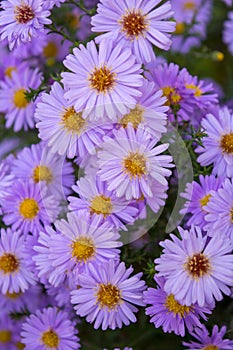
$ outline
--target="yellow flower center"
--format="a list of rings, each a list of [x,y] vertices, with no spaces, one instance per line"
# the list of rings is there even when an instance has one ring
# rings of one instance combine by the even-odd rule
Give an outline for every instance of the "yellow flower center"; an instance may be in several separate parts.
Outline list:
[[[29,102],[27,101],[25,93],[26,93],[26,90],[22,88],[23,89],[16,90],[14,94],[13,100],[15,107],[20,108],[18,109],[26,108]]]
[[[230,216],[232,224],[233,222],[233,207],[230,211]]]
[[[175,34],[179,35],[182,34],[183,34],[185,27],[184,23],[182,22],[178,22],[176,23],[176,27]]]
[[[1,330],[0,333],[0,343],[7,343],[11,341],[12,337],[12,333],[8,330]]]
[[[167,99],[166,105],[170,106],[174,105],[178,105],[181,99],[181,96],[177,93],[176,89],[169,86],[162,88],[163,94]]]
[[[90,82],[90,84],[91,88],[95,89],[99,93],[105,93],[112,88],[115,82],[115,78],[116,74],[110,70],[107,66],[104,66],[99,68],[95,67],[95,68],[88,79]]]
[[[48,42],[48,44],[44,47],[43,52],[44,57],[47,58],[56,58],[58,53],[58,49],[56,44],[53,42]]]
[[[22,294],[22,292],[16,293],[15,292],[11,293],[7,292],[6,295],[9,299],[14,300],[21,296]]]
[[[125,32],[126,36],[132,39],[136,38],[136,39],[140,36],[138,35],[143,35],[147,28],[149,24],[149,22],[146,17],[147,16],[143,15],[140,9],[135,9],[131,10],[127,9],[126,14],[122,16],[122,18],[119,22],[122,28],[122,31]]]
[[[192,10],[196,9],[196,5],[194,1],[188,1],[184,3],[183,8],[186,10]]]
[[[187,89],[191,89],[194,90],[194,95],[195,97],[199,97],[203,94],[202,93],[201,89],[197,86],[193,84],[187,84],[185,85]]]
[[[207,194],[207,195],[203,197],[203,198],[199,200],[200,202],[200,204],[202,208],[207,205],[211,197],[211,194]]]
[[[35,15],[33,9],[28,5],[23,3],[19,6],[16,6],[14,10],[15,16],[16,21],[21,24],[25,24],[27,23],[35,17]]]
[[[18,258],[14,255],[10,253],[4,253],[0,258],[0,270],[2,270],[4,274],[12,273],[16,271],[18,271],[17,270],[19,266],[19,262]]]
[[[209,273],[210,269],[210,265],[209,260],[205,255],[201,253],[197,253],[188,259],[188,261],[185,265],[185,267],[186,269],[193,278],[197,279]]]
[[[107,284],[100,284],[99,287],[97,294],[97,301],[100,305],[101,309],[103,307],[108,307],[109,310],[113,309],[119,304],[120,298],[120,293],[119,289],[115,286],[109,283]]]
[[[33,172],[33,176],[32,176],[35,183],[38,183],[40,181],[46,181],[47,184],[51,183],[52,179],[53,181],[53,176],[50,170],[47,166],[38,166],[34,168]]]
[[[72,248],[72,256],[79,262],[87,262],[95,253],[95,248],[93,240],[89,238],[85,237],[80,237],[75,241],[73,242],[71,246]]]
[[[5,72],[5,76],[10,77],[8,78],[12,78],[12,72],[17,70],[16,67],[12,66],[8,66],[10,67],[6,68]]]
[[[56,332],[55,332],[51,329],[46,332],[44,332],[41,339],[44,345],[49,348],[57,348],[59,344],[59,338]]]
[[[68,107],[62,117],[62,124],[69,133],[71,133],[79,135],[81,134],[84,128],[86,121],[85,123],[85,119],[82,118],[82,112],[77,113],[74,108],[75,107],[70,107],[69,109]]]
[[[18,350],[22,350],[25,349],[26,345],[22,344],[24,343],[18,342],[16,343],[16,347]]]
[[[139,177],[146,174],[146,157],[145,159],[144,155],[140,154],[137,152],[136,153],[130,152],[129,156],[128,157],[124,159],[123,163],[125,171],[130,177],[130,178],[134,177],[134,178],[138,176]]]
[[[222,136],[220,144],[222,149],[223,149],[224,152],[231,154],[233,154],[233,133],[229,133],[231,134],[227,134],[223,136]]]
[[[141,122],[142,124],[143,119],[144,109],[138,105],[137,104],[135,108],[130,110],[130,113],[127,114],[123,116],[119,122],[125,129],[129,123],[131,123],[136,130],[138,126]]]
[[[164,306],[166,307],[169,312],[173,312],[176,316],[178,314],[181,318],[184,317],[186,317],[187,314],[189,314],[191,308],[185,305],[182,305],[175,299],[173,294],[171,294],[166,297],[166,301]]]
[[[111,214],[113,208],[111,198],[107,197],[104,196],[104,195],[101,195],[94,197],[91,202],[90,209],[92,213],[101,214],[103,214],[106,219],[106,216]]]
[[[204,348],[201,350],[220,350],[220,348],[214,345],[209,345]]]
[[[21,215],[25,219],[34,219],[37,215],[39,211],[39,207],[37,202],[34,199],[30,198],[25,198],[20,204],[19,211]]]

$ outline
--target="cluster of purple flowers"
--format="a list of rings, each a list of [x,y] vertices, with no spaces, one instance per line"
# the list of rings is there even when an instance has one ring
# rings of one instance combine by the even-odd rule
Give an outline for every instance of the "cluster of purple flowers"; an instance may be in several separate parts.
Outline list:
[[[233,172],[233,115],[230,109],[220,106],[218,95],[213,84],[190,74],[186,69],[155,56],[155,49],[187,52],[205,38],[212,2],[202,1],[121,0],[79,1],[5,0],[0,6],[0,113],[4,116],[5,129],[19,132],[19,138],[11,139],[7,149],[2,143],[0,156],[0,219],[4,226],[0,232],[0,348],[5,350],[75,350],[81,347],[78,332],[79,325],[84,319],[96,329],[113,330],[137,322],[138,307],[143,307],[155,327],[183,337],[187,331],[199,341],[182,343],[189,349],[215,350],[233,348],[233,341],[223,338],[227,328],[214,325],[211,337],[203,323],[226,294],[231,297],[233,284]],[[160,244],[163,249],[161,256],[155,259],[155,288],[147,287],[142,272],[134,273],[134,268],[121,260],[122,236],[141,219],[146,219],[149,211],[156,215],[164,205],[168,195],[169,184],[176,180],[173,158],[169,154],[169,144],[162,141],[172,124],[185,126],[187,132],[201,124],[202,140],[195,148],[200,167],[211,167],[209,175],[200,175],[198,180],[188,184],[181,196],[187,200],[180,213],[186,214],[178,234],[173,234]],[[51,13],[61,6],[68,24],[63,31],[53,26]],[[47,71],[57,68],[62,71],[58,78],[53,75],[46,77]],[[31,144],[20,139],[20,133],[33,135]],[[96,38],[80,45],[76,40],[85,41],[93,31]],[[19,320],[12,319],[11,314],[20,314]],[[225,41],[231,43],[228,34]]]

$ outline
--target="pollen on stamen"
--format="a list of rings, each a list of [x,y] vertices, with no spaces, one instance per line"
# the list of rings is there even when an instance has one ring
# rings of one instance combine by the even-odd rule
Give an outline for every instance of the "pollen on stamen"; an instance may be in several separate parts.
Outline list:
[[[62,120],[61,123],[66,130],[70,133],[80,135],[82,132],[86,124],[86,122],[84,118],[82,116],[82,112],[76,112],[73,106],[68,108],[67,108],[62,116]]]
[[[41,339],[44,345],[48,348],[53,349],[58,347],[60,341],[58,336],[56,332],[55,332],[51,329],[45,332],[44,332]]]
[[[12,338],[12,334],[11,331],[7,330],[0,330],[0,344],[2,343],[4,344],[10,342]]]
[[[13,101],[15,106],[16,107],[20,109],[26,108],[29,103],[26,98],[26,94],[25,96],[26,91],[23,87],[22,89],[16,90],[13,97]]]
[[[106,93],[107,91],[112,89],[116,80],[116,73],[111,71],[107,66],[103,66],[99,68],[95,67],[93,71],[90,75],[88,79],[90,83],[90,87],[94,89],[99,93]]]
[[[21,24],[25,24],[27,23],[35,17],[35,15],[33,9],[28,5],[23,3],[19,6],[16,6],[15,11],[15,18],[17,22]]]
[[[149,20],[148,20],[146,15],[143,15],[140,9],[134,10],[136,9],[130,10],[128,9],[125,15],[123,15],[121,20],[119,20],[119,25],[120,23],[123,32],[125,32],[126,36],[130,38],[131,39],[138,39],[139,35],[141,35],[145,36],[145,33],[149,24]]]
[[[221,349],[217,346],[213,345],[209,345],[204,348],[202,349],[205,350],[219,350]]]
[[[200,97],[202,94],[202,90],[197,86],[193,84],[185,84],[185,85],[187,89],[191,89],[194,90],[194,96],[196,97]]]
[[[47,184],[51,183],[53,179],[53,175],[50,169],[46,166],[41,165],[34,168],[32,177],[35,183],[37,183],[41,181],[46,181]]]
[[[208,258],[202,253],[197,253],[190,257],[185,265],[185,267],[186,269],[193,278],[197,279],[209,273],[210,269],[210,263]]]
[[[19,208],[19,212],[21,216],[23,216],[24,219],[30,219],[28,220],[34,219],[37,215],[39,211],[39,206],[37,202],[37,201],[32,198],[25,198],[20,204]]]
[[[137,152],[136,153],[130,152],[130,153],[127,158],[124,159],[123,164],[125,172],[129,175],[131,179],[137,177],[137,176],[140,177],[146,174],[147,173],[146,166],[146,160],[145,156]]]
[[[120,301],[120,290],[115,286],[110,283],[106,284],[102,284],[102,282],[99,286],[99,287],[98,291],[96,295],[97,297],[97,301],[99,304],[101,308],[106,307],[110,310],[114,309],[119,303]]]
[[[163,94],[167,99],[165,105],[170,106],[178,105],[181,99],[181,96],[177,93],[176,89],[169,86],[167,86],[162,88]]]
[[[229,154],[233,154],[233,133],[231,133],[229,134],[223,135],[220,142],[220,145],[223,151],[224,152]]]
[[[207,205],[211,197],[212,197],[211,194],[208,194],[199,200],[200,202],[201,207],[203,210],[203,207]]]
[[[99,195],[99,196],[94,197],[91,202],[90,207],[91,213],[102,214],[105,218],[112,213],[112,209],[113,209],[111,198],[107,197],[103,195]]]
[[[5,274],[9,274],[14,272],[18,270],[19,265],[19,261],[17,257],[13,254],[9,253],[4,253],[0,258],[0,270]]]
[[[125,129],[130,122],[133,125],[134,129],[137,129],[138,125],[143,122],[144,118],[143,120],[144,109],[140,105],[136,105],[135,108],[130,110],[130,112],[122,117],[119,122]]]
[[[80,262],[84,262],[86,263],[90,258],[94,256],[95,252],[95,247],[94,243],[91,238],[85,237],[80,237],[73,241],[73,242],[71,246],[72,252],[72,257],[76,259],[76,261]]]
[[[175,315],[179,315],[181,319],[182,318],[186,317],[189,313],[191,309],[192,308],[181,304],[175,299],[173,294],[171,294],[166,297],[166,300],[164,306],[169,312],[173,312]]]
[[[12,66],[8,66],[10,67],[7,67],[4,73],[6,74],[4,75],[10,78],[12,78],[12,73],[13,71],[17,71],[16,67]]]

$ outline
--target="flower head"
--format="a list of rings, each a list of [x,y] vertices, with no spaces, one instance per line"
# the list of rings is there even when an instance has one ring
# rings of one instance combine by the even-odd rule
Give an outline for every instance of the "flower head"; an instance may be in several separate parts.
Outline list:
[[[165,293],[173,294],[177,301],[188,306],[196,303],[202,307],[206,304],[210,304],[214,302],[214,298],[218,301],[223,299],[223,294],[229,295],[231,292],[229,286],[233,286],[233,259],[232,248],[230,240],[218,234],[211,238],[202,235],[200,228],[196,227],[192,227],[190,231],[179,229],[181,240],[174,235],[171,235],[172,240],[166,240],[159,244],[164,248],[163,253],[160,258],[155,259],[156,269],[159,273],[158,276],[164,276],[166,280],[164,287]]]
[[[166,176],[170,176],[171,171],[166,168],[174,166],[171,164],[172,158],[169,156],[160,154],[167,149],[168,145],[166,144],[154,147],[156,143],[156,140],[152,139],[150,134],[141,128],[135,130],[131,124],[126,128],[122,128],[116,131],[113,131],[113,138],[105,137],[104,142],[102,146],[102,150],[98,152],[100,170],[98,172],[100,179],[107,182],[108,186],[108,190],[115,190],[118,197],[125,196],[128,201],[133,198],[138,199],[143,196],[146,198],[153,196],[151,186],[154,179],[163,185],[167,184]]]
[[[135,58],[130,49],[126,48],[120,43],[116,44],[111,40],[105,40],[100,43],[98,52],[94,41],[89,42],[86,47],[81,45],[73,50],[73,54],[68,55],[64,61],[64,65],[71,71],[62,73],[62,81],[66,89],[65,98],[73,105],[76,112],[83,112],[83,118],[89,117],[93,120],[102,120],[105,118],[116,121],[118,113],[128,113],[130,109],[136,105],[136,97],[141,96],[141,92],[137,90],[142,84],[143,78],[141,72],[140,65],[135,64]]]
[[[183,343],[187,350],[221,350],[231,350],[233,346],[233,341],[228,339],[223,339],[227,329],[224,325],[220,330],[217,325],[214,325],[211,336],[205,326],[203,326],[200,328],[196,328],[195,331],[190,333],[197,341],[193,342],[192,340],[190,343],[184,342]]]
[[[104,330],[108,328],[114,329],[121,328],[123,324],[128,325],[132,322],[136,322],[136,318],[134,314],[137,310],[137,308],[131,304],[139,305],[143,306],[142,293],[145,288],[145,283],[140,278],[142,274],[140,273],[131,277],[129,277],[133,270],[132,268],[126,269],[125,265],[122,261],[119,265],[112,260],[111,259],[108,263],[99,265],[90,265],[88,273],[80,275],[79,285],[81,287],[71,292],[71,301],[77,314],[82,317],[86,317],[87,322],[94,323],[94,328],[97,329],[100,327]]]
[[[25,344],[25,350],[43,350],[47,349],[66,350],[76,350],[80,348],[79,339],[77,336],[77,331],[75,328],[75,324],[70,320],[70,316],[69,314],[54,307],[52,308],[48,308],[41,311],[37,310],[35,314],[33,314],[26,319],[22,326],[22,330],[21,335],[22,339],[22,343]]]
[[[25,246],[24,237],[20,235],[18,231],[12,232],[10,228],[6,230],[2,229],[1,231],[0,250],[0,289],[3,294],[10,293],[16,293],[23,292],[29,288],[29,286],[35,284],[33,273],[30,271],[29,266],[30,257],[25,250]]]
[[[117,4],[112,0],[101,0],[97,8],[97,14],[92,17],[93,32],[108,32],[96,38],[96,42],[101,42],[102,38],[106,38],[114,37],[117,42],[121,41],[126,45],[130,47],[132,51],[137,57],[137,61],[143,63],[152,61],[154,59],[153,44],[161,49],[168,50],[171,44],[170,35],[169,33],[173,32],[175,28],[175,22],[168,21],[174,13],[171,10],[171,6],[169,1],[162,5],[158,6],[161,2],[161,0],[144,0],[136,3],[134,0],[120,0]]]
[[[0,12],[0,28],[1,40],[8,39],[10,49],[13,49],[14,47],[31,40],[32,37],[37,36],[45,30],[44,25],[53,23],[48,18],[50,12],[44,9],[43,5],[44,1],[42,0],[13,0],[9,1],[5,1],[1,4],[3,11]]]

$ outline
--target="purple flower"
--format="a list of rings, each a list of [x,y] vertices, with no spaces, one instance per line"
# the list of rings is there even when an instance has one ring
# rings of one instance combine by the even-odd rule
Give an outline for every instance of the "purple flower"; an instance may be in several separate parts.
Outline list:
[[[34,276],[28,267],[29,266],[30,256],[26,253],[24,245],[24,237],[20,235],[18,231],[12,232],[10,228],[6,230],[2,229],[1,231],[0,250],[0,289],[3,294],[10,293],[17,293],[26,291],[29,287],[31,285],[35,284]]]
[[[0,207],[4,201],[5,196],[8,194],[12,185],[14,180],[14,176],[13,175],[8,173],[7,169],[4,163],[0,163]]]
[[[122,43],[115,44],[112,40],[103,40],[99,46],[98,52],[94,41],[89,42],[86,47],[81,45],[73,50],[73,54],[68,55],[63,64],[71,71],[62,73],[62,81],[67,91],[64,95],[73,106],[77,112],[83,112],[83,118],[89,117],[93,120],[101,120],[105,117],[111,120],[116,120],[118,113],[124,114],[128,113],[130,109],[135,107],[137,101],[136,98],[142,95],[138,89],[142,84],[143,78],[141,74],[140,64],[135,64],[135,58],[130,49],[124,47]]]
[[[204,208],[208,203],[213,193],[217,191],[221,187],[222,183],[222,178],[217,178],[213,175],[207,176],[199,175],[199,183],[195,181],[186,185],[185,193],[181,193],[181,197],[186,198],[187,200],[184,207],[180,212],[182,214],[191,214],[191,216],[187,222],[188,226],[196,225],[203,229],[206,224],[206,219],[205,217],[207,213],[206,209]]]
[[[0,112],[3,112],[5,114],[6,124],[6,128],[11,128],[9,127],[14,126],[14,131],[16,132],[22,129],[26,130],[34,128],[34,122],[35,102],[28,102],[25,93],[29,88],[36,89],[39,87],[41,79],[41,75],[37,69],[26,68],[18,72],[13,71],[11,78],[6,77],[5,81],[0,81]]]
[[[92,217],[88,212],[85,216],[81,214],[67,213],[68,222],[64,220],[56,221],[55,225],[57,232],[50,227],[46,227],[46,232],[40,232],[38,241],[39,245],[35,246],[33,250],[37,251],[37,255],[33,258],[39,270],[39,277],[45,276],[52,285],[56,287],[63,281],[67,275],[72,278],[72,275],[78,275],[90,265],[96,262],[105,263],[110,259],[118,259],[119,250],[115,249],[123,244],[118,241],[119,235],[108,223],[101,224],[101,217],[95,216]]]
[[[193,107],[195,102],[193,97],[192,92],[185,88],[184,80],[184,76],[187,72],[185,68],[180,71],[179,66],[173,63],[168,64],[166,63],[159,65],[158,66],[156,60],[146,65],[148,72],[144,72],[146,76],[149,80],[154,82],[157,89],[161,89],[163,91],[163,95],[167,98],[166,105],[170,107],[168,112],[168,116],[171,121],[174,121],[175,115],[178,121],[183,120],[189,120],[191,115],[193,111]]]
[[[52,195],[58,199],[66,199],[65,195],[68,195],[71,191],[71,187],[74,183],[73,168],[70,162],[69,163],[62,157],[57,154],[52,153],[50,149],[42,142],[35,145],[31,145],[31,147],[26,147],[21,151],[17,155],[12,167],[12,172],[16,178],[24,180],[32,180],[36,184],[41,184],[43,187],[45,182],[48,190],[47,194]]]
[[[196,328],[195,331],[190,333],[198,342],[194,341],[196,342],[191,341],[190,343],[184,342],[183,343],[184,347],[189,347],[185,349],[187,350],[199,350],[197,349],[204,350],[231,350],[233,347],[233,340],[225,339],[223,339],[224,336],[226,332],[227,329],[224,325],[220,330],[217,325],[214,325],[211,336],[205,326],[202,326],[202,328]]]
[[[122,128],[116,131],[114,129],[113,133],[114,139],[106,136],[102,146],[102,150],[98,152],[100,170],[97,172],[99,173],[101,180],[108,182],[108,190],[115,190],[118,197],[125,196],[128,201],[133,198],[137,199],[143,196],[146,198],[153,196],[151,187],[154,179],[163,186],[167,184],[166,176],[171,176],[171,171],[166,169],[173,166],[171,163],[173,157],[165,155],[160,154],[168,148],[167,144],[161,145],[154,147],[156,143],[156,140],[152,139],[150,134],[141,128],[135,129],[130,125],[126,128]]]
[[[46,1],[43,5],[43,7],[47,9],[51,9],[55,6],[60,7],[61,3],[63,3],[67,0],[46,0]]]
[[[0,28],[1,40],[8,39],[10,49],[12,50],[14,47],[31,40],[32,37],[38,36],[45,30],[44,25],[52,23],[50,19],[46,18],[50,15],[50,12],[44,9],[43,6],[44,0],[11,0],[2,2],[1,6],[3,10],[0,13]]]
[[[20,348],[21,343],[20,342],[20,337],[21,321],[16,321],[11,319],[10,316],[1,314],[0,321],[0,346],[1,350],[11,350],[22,349],[22,347]]]
[[[68,197],[70,204],[68,208],[76,213],[83,213],[84,216],[87,211],[91,214],[96,214],[101,218],[103,222],[108,222],[113,225],[117,228],[126,229],[124,224],[130,224],[134,223],[138,211],[131,203],[123,198],[117,197],[115,191],[108,191],[106,182],[101,181],[99,177],[93,175],[87,177],[81,178],[78,182],[77,180],[77,185],[72,187],[74,191],[79,195],[80,198],[72,196]]]
[[[218,189],[218,191],[213,193],[209,201],[204,208],[206,212],[205,220],[206,224],[205,229],[208,230],[208,235],[213,237],[216,233],[220,232],[223,238],[226,236],[230,238],[233,243],[233,179],[226,179],[222,185],[222,187]]]
[[[117,3],[113,0],[101,0],[97,8],[97,14],[92,17],[93,32],[108,32],[96,38],[96,42],[101,42],[103,38],[113,38],[118,42],[120,41],[129,46],[137,58],[138,62],[143,63],[152,61],[155,57],[153,50],[153,45],[154,45],[161,49],[168,50],[171,44],[170,35],[175,29],[175,22],[168,21],[172,16],[171,5],[169,1],[159,6],[162,0],[144,0],[137,2],[133,0],[119,0]]]
[[[51,152],[56,152],[60,155],[67,155],[70,159],[75,156],[79,156],[82,158],[87,154],[96,154],[96,149],[102,142],[103,135],[105,134],[105,129],[94,122],[89,120],[88,118],[84,119],[81,112],[77,113],[64,97],[64,91],[61,86],[56,81],[52,86],[50,94],[44,93],[42,95],[42,101],[38,103],[35,116],[38,121],[36,125],[39,130],[39,136],[42,140],[46,141],[51,148]]]
[[[22,326],[22,330],[21,334],[22,338],[22,343],[26,345],[24,350],[43,350],[47,349],[66,350],[76,350],[80,348],[79,339],[77,336],[78,331],[75,328],[74,322],[70,321],[70,316],[69,314],[54,307],[55,308],[49,308],[41,310],[43,311],[38,310],[35,314],[33,314],[26,319]]]
[[[86,317],[87,322],[94,323],[94,328],[97,329],[101,326],[102,330],[111,329],[121,328],[123,324],[128,325],[132,322],[136,322],[136,318],[134,314],[138,310],[133,304],[144,306],[142,299],[142,293],[145,288],[145,282],[140,279],[143,273],[139,273],[131,277],[128,276],[134,271],[132,267],[126,269],[124,262],[117,264],[111,259],[108,263],[97,265],[90,265],[88,273],[80,275],[79,288],[71,292],[71,303],[75,305],[74,308],[78,316]]]
[[[204,146],[198,146],[196,150],[197,153],[200,154],[197,160],[203,166],[207,166],[213,163],[213,174],[216,175],[226,177],[233,177],[233,166],[232,168],[233,160],[233,115],[226,107],[221,110],[220,109],[218,118],[211,114],[207,114],[207,116],[203,119],[201,124],[203,128],[207,135],[202,140]]]
[[[4,215],[3,220],[6,225],[12,225],[12,230],[19,230],[26,235],[30,232],[36,235],[43,227],[41,221],[45,225],[53,222],[56,218],[60,209],[54,197],[47,195],[47,186],[37,183],[33,183],[33,181],[26,181],[18,180],[12,185],[10,193],[5,198],[2,209]]]
[[[169,294],[173,294],[177,301],[188,306],[196,303],[202,307],[206,304],[212,304],[215,298],[218,302],[223,299],[223,293],[228,295],[232,292],[228,286],[233,286],[233,261],[232,246],[230,240],[216,233],[211,239],[207,236],[203,237],[202,233],[199,227],[192,227],[190,231],[179,228],[181,240],[171,233],[172,240],[166,240],[159,244],[164,248],[163,253],[160,258],[155,259],[156,269],[159,273],[158,276],[164,276],[166,280],[164,290]]]
[[[210,314],[212,309],[209,307],[201,307],[196,304],[192,304],[191,306],[187,306],[180,303],[176,300],[173,294],[167,294],[164,290],[164,286],[165,282],[164,278],[160,277],[155,277],[155,281],[156,281],[158,285],[157,289],[152,288],[148,288],[148,290],[143,293],[144,297],[144,302],[152,305],[146,308],[146,314],[151,317],[150,322],[153,322],[156,328],[162,327],[164,332],[169,333],[173,332],[178,335],[185,336],[185,327],[187,327],[188,331],[192,331],[194,327],[200,327],[202,326],[199,320],[201,316],[205,320],[207,320],[205,313]]]
[[[126,127],[130,122],[136,130],[139,125],[143,125],[144,129],[153,135],[155,138],[160,139],[162,134],[166,132],[167,114],[164,112],[167,112],[169,108],[165,105],[166,99],[163,95],[162,91],[157,91],[155,84],[144,79],[143,82],[143,86],[138,89],[143,93],[138,99],[135,108],[131,109],[130,112],[124,115],[119,118],[118,122],[121,126]]]

